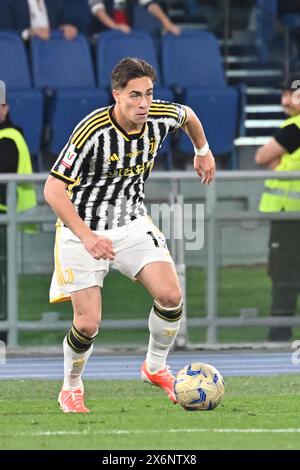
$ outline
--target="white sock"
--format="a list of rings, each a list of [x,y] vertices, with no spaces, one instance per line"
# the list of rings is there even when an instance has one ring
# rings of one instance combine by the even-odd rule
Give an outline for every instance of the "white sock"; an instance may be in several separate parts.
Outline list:
[[[93,345],[86,351],[82,353],[75,353],[68,343],[65,336],[63,343],[64,357],[64,377],[63,390],[73,390],[79,388],[83,391],[84,390],[82,381],[81,376],[84,370],[86,364],[91,354],[93,349]]]
[[[169,351],[175,340],[180,326],[180,319],[175,321],[168,321],[159,317],[155,312],[153,307],[149,316],[148,324],[150,335],[146,360],[148,369],[150,373],[154,373],[166,367],[166,362]],[[179,307],[165,309],[166,312],[174,310]]]

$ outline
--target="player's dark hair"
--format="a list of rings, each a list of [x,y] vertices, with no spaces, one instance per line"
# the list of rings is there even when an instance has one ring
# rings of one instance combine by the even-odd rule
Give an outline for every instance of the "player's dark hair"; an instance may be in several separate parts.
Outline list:
[[[152,66],[142,59],[136,58],[128,57],[121,60],[115,67],[112,72],[112,78],[111,83],[112,89],[116,89],[125,88],[130,80],[136,78],[149,77],[154,83],[157,77],[155,70]]]

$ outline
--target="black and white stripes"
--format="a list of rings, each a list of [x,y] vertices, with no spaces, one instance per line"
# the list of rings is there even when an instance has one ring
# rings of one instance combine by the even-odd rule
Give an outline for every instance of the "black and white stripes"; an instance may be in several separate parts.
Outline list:
[[[92,113],[78,124],[51,171],[52,175],[72,185],[71,199],[80,216],[92,230],[104,230],[114,228],[128,223],[138,217],[146,215],[147,211],[144,202],[144,183],[148,177],[153,166],[157,152],[168,133],[174,131],[185,123],[186,117],[185,107],[177,104],[153,100],[147,121],[139,133],[135,134],[127,134],[115,121],[112,114],[113,107],[102,108]]]

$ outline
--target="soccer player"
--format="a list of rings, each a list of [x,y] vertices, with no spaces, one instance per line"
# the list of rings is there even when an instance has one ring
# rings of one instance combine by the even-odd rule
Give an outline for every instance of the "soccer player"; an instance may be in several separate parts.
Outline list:
[[[78,124],[54,165],[45,185],[45,198],[58,217],[55,251],[55,269],[50,290],[50,302],[71,299],[74,312],[73,325],[63,341],[64,355],[64,382],[58,399],[62,410],[66,412],[84,413],[89,412],[84,403],[84,391],[81,377],[92,349],[101,319],[101,290],[104,279],[110,267],[143,284],[153,297],[154,303],[149,316],[150,339],[146,359],[141,368],[142,379],[165,390],[171,400],[176,403],[174,384],[175,378],[166,365],[167,356],[179,329],[182,312],[182,295],[174,264],[165,242],[165,238],[148,217],[144,201],[144,184],[153,166],[157,151],[167,134],[181,127],[190,137],[195,148],[194,167],[202,182],[208,184],[214,179],[215,163],[200,122],[191,109],[179,104],[153,100],[153,89],[156,77],[155,69],[143,60],[129,57],[118,62],[112,73],[112,89],[115,105],[95,110]]]

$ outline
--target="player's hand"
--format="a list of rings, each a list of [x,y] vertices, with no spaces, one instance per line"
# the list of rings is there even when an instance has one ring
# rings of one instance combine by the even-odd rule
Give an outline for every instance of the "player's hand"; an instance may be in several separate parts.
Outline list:
[[[207,154],[204,156],[195,156],[194,159],[194,168],[197,173],[200,177],[201,179],[201,183],[205,183],[208,184],[212,182],[214,178],[215,174],[215,161],[213,156],[210,150],[209,150]]]
[[[92,234],[82,240],[84,246],[89,253],[96,259],[105,259],[113,260],[115,254],[112,247],[112,242],[109,238],[92,233]]]

